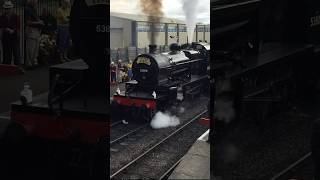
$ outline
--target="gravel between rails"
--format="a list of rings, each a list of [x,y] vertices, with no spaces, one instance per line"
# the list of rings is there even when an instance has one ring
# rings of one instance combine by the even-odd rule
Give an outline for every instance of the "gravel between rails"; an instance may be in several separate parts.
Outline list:
[[[297,179],[313,179],[313,165],[311,157],[311,152],[310,152],[299,159],[295,162],[291,164],[285,169],[280,172],[270,179],[271,180],[284,180],[296,178]]]
[[[130,162],[155,144],[160,141],[166,137],[185,123],[193,117],[201,112],[205,109],[207,109],[207,104],[209,99],[206,97],[201,97],[196,99],[191,103],[190,101],[186,101],[181,104],[177,107],[184,107],[185,111],[180,114],[176,114],[180,120],[180,125],[175,127],[171,127],[160,129],[153,129],[149,126],[146,127],[134,134],[130,135],[130,137],[125,138],[114,145],[112,145],[112,149],[115,150],[110,152],[110,174],[113,174],[119,169]]]
[[[120,137],[144,125],[145,124],[137,123],[130,123],[126,125],[121,122],[122,123],[115,126],[116,127],[111,127],[110,139],[110,143],[111,142]]]
[[[297,179],[310,180],[314,179],[314,171],[313,162],[311,158],[307,158],[307,159],[296,167],[291,170],[290,171],[290,172],[278,179],[276,180],[280,180]]]
[[[216,154],[212,159],[212,163],[215,175],[224,179],[230,180],[237,179],[258,179],[260,180],[269,179],[280,171],[284,169],[289,165],[310,151],[310,143],[312,123],[316,116],[295,110],[292,110],[287,112],[283,112],[273,117],[269,118],[262,124],[250,124],[252,123],[243,124],[229,136],[218,140],[213,149],[213,154]]]
[[[174,164],[184,156],[192,145],[197,139],[199,137],[209,128],[200,124],[196,121],[191,123],[181,131],[177,134],[171,137],[163,143],[158,147],[147,154],[127,169],[115,177],[115,179],[141,179],[145,178],[152,179],[158,179],[165,174],[167,170],[171,168]]]

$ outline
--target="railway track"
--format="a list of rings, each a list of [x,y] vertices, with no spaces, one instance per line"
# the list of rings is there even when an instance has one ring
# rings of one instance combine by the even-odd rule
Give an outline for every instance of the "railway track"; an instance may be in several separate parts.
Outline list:
[[[178,166],[181,161],[183,157],[181,157],[178,161],[171,166],[166,172],[161,175],[163,176],[160,176],[159,180],[164,180],[168,179],[171,174],[176,167]]]
[[[140,126],[137,126],[139,127],[133,129],[126,133],[110,141],[110,145],[112,145],[129,136],[132,134],[133,134],[144,128],[148,125],[150,124],[147,123],[145,124],[144,124]]]
[[[110,179],[112,179],[116,177],[135,164],[137,164],[140,160],[148,155],[149,155],[156,149],[167,142],[170,138],[180,133],[180,132],[188,127],[189,127],[200,117],[206,113],[207,113],[207,110],[205,110],[198,114],[193,118],[185,123],[180,127],[172,132],[164,138],[159,141],[155,144],[153,145],[149,148],[143,151],[136,157],[126,163],[116,170],[110,172]],[[165,179],[168,175],[174,168],[178,163],[179,163],[180,159],[173,165],[165,172],[161,175],[161,178]]]
[[[112,127],[113,127],[122,123],[122,121],[120,120],[115,122],[114,122],[109,126]]]
[[[287,179],[287,176],[292,176],[293,173],[294,175],[296,168],[297,168],[307,161],[310,157],[311,159],[311,152],[310,152],[306,154],[296,161],[288,166],[288,167],[284,169],[280,172],[273,176],[270,180],[278,180]]]
[[[120,140],[136,132],[143,127],[144,127],[149,123],[142,123],[144,124],[137,122],[129,122],[125,124],[121,119],[120,121],[116,121],[111,124],[110,127],[111,134],[110,135],[110,142],[109,140],[110,145],[111,145]]]

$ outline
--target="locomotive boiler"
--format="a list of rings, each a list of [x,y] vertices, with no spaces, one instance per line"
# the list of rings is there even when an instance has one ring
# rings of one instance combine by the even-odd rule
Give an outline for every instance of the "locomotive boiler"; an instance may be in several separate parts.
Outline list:
[[[118,115],[122,114],[126,114],[126,117],[118,117],[116,118],[132,119],[136,119],[140,118],[146,120],[150,120],[156,111],[163,110],[178,99],[181,100],[187,97],[200,93],[208,84],[208,75],[207,70],[208,66],[210,45],[202,43],[193,43],[192,45],[182,49],[176,44],[170,45],[170,51],[163,53],[155,53],[156,47],[155,45],[149,45],[149,53],[138,55],[132,64],[133,80],[126,83],[126,87],[125,92],[117,92],[117,94],[113,96],[113,112]]]

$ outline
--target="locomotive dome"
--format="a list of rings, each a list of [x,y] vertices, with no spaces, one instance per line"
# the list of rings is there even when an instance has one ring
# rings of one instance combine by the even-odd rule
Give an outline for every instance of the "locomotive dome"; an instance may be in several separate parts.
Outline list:
[[[173,52],[178,51],[181,49],[180,46],[176,43],[172,43],[169,48],[170,50],[171,51],[175,51]]]

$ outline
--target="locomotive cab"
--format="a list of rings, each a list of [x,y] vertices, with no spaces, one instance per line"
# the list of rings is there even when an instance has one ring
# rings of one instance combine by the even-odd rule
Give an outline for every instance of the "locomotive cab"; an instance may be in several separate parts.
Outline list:
[[[193,74],[202,75],[209,74],[210,68],[209,64],[210,58],[210,44],[208,43],[198,42],[194,42],[190,45],[186,44],[187,45],[184,45],[187,49],[184,50],[184,52],[188,58],[193,59],[204,59],[204,61],[199,61],[195,62],[192,66],[192,70],[191,70]]]

